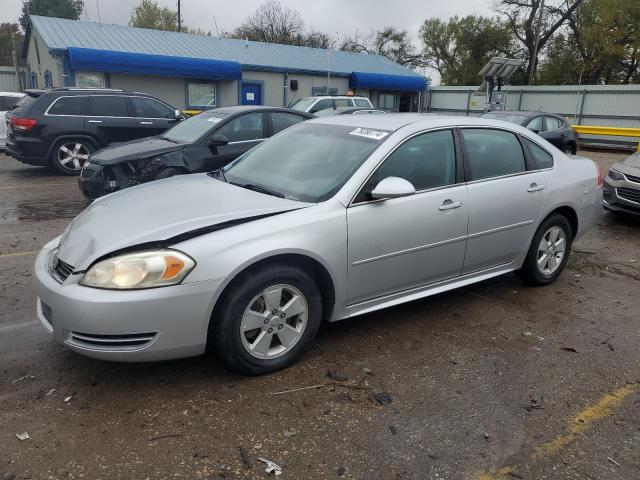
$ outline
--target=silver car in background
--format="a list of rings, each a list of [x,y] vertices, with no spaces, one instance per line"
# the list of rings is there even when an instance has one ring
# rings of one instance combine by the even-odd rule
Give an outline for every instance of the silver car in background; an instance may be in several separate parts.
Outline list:
[[[616,213],[626,213],[640,215],[640,151],[630,156],[626,159],[613,165],[610,169],[604,181],[604,208],[609,211]]]
[[[23,98],[26,94],[14,92],[0,92],[0,151],[4,151],[6,149],[7,131],[7,126],[6,113]]]
[[[572,242],[593,226],[602,209],[602,177],[592,160],[567,156],[526,128],[496,120],[407,114],[343,115],[311,120],[282,131],[218,172],[181,176],[138,186],[100,198],[75,218],[63,234],[46,245],[35,262],[38,315],[42,324],[57,340],[73,350],[97,358],[121,361],[146,361],[200,355],[209,347],[230,367],[245,374],[263,374],[289,365],[313,339],[322,321],[337,321],[515,271],[529,284],[544,285],[556,280],[567,262]]]

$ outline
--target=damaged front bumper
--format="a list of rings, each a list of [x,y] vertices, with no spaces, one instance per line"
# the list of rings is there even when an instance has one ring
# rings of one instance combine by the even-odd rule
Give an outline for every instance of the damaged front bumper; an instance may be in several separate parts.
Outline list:
[[[79,187],[83,195],[89,202],[107,194],[133,186],[143,182],[138,173],[133,168],[126,165],[116,165],[104,166],[93,163],[87,162],[81,171],[78,181]]]

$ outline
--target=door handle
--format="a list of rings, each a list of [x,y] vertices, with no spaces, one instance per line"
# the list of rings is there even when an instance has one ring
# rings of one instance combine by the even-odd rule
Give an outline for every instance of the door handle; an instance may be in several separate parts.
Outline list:
[[[88,123],[99,124],[104,123],[100,120],[88,120]]]
[[[440,211],[446,211],[456,209],[462,206],[462,202],[457,201],[453,201],[449,199],[445,200],[439,208]]]
[[[538,184],[534,182],[533,184],[532,182],[527,190],[527,191],[531,193],[543,190],[545,187],[546,186],[542,184],[538,185]]]
[[[152,125],[155,123],[148,121],[141,121],[140,124],[143,125]]]

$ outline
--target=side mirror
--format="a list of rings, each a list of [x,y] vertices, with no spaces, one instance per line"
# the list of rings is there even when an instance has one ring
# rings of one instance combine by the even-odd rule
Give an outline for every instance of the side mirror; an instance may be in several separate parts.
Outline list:
[[[225,136],[220,134],[215,134],[217,135],[213,135],[209,141],[209,146],[212,147],[226,146],[229,142],[229,139]]]
[[[374,199],[385,199],[398,198],[413,195],[416,193],[415,187],[408,181],[402,178],[396,177],[387,177],[378,183],[371,193],[371,197]]]
[[[182,112],[180,110],[176,109],[175,111],[174,109],[174,117],[177,121],[178,120],[182,118]]]

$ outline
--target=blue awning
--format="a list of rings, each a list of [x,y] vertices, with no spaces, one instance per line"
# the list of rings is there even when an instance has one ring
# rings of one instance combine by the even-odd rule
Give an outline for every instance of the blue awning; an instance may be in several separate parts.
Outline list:
[[[82,70],[124,73],[140,75],[156,75],[161,76],[236,80],[242,78],[241,65],[236,62],[206,59],[137,53],[69,47],[68,52],[69,69],[74,70]]]
[[[424,77],[417,75],[394,75],[358,72],[352,72],[349,84],[351,88],[365,88],[379,90],[412,91],[422,91],[427,89],[427,83]]]

